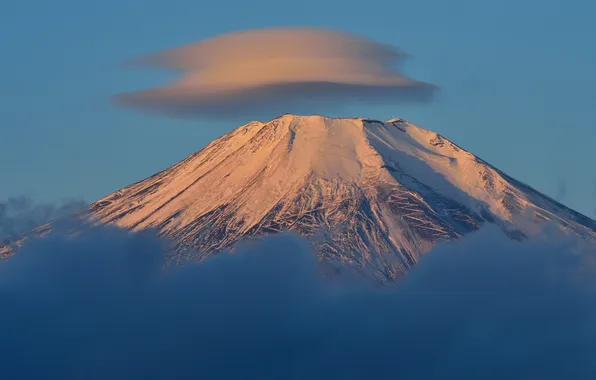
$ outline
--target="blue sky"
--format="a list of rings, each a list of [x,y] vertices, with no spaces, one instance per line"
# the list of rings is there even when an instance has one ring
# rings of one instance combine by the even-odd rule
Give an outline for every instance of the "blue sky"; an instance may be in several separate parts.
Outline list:
[[[409,77],[438,85],[442,91],[431,105],[360,108],[351,113],[384,120],[398,115],[424,128],[439,132],[509,174],[554,197],[564,182],[566,190],[562,202],[592,217],[596,204],[596,174],[594,169],[596,138],[596,103],[593,92],[596,87],[596,25],[593,21],[596,5],[587,0],[418,1],[372,0],[357,2],[310,0],[291,2],[267,0],[207,2],[192,0],[106,0],[102,2],[5,0],[0,15],[0,143],[0,199],[24,194],[42,202],[83,197],[89,202],[173,164],[234,127],[236,123],[181,120],[116,107],[110,100],[112,94],[156,86],[173,76],[165,72],[128,70],[121,62],[141,54],[178,46],[230,31],[284,25],[321,26],[358,34],[399,47],[412,56],[403,69]]]

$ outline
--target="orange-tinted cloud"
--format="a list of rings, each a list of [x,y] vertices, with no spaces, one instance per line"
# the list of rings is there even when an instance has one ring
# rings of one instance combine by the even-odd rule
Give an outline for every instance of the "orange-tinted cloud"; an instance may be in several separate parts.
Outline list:
[[[135,60],[134,64],[181,71],[183,76],[173,83],[163,87],[118,95],[115,100],[122,105],[180,115],[216,117],[261,115],[268,114],[318,112],[355,102],[425,102],[431,99],[435,89],[432,85],[410,79],[399,73],[395,66],[406,57],[394,48],[353,35],[316,28],[272,28],[227,34],[190,45],[149,55]]]

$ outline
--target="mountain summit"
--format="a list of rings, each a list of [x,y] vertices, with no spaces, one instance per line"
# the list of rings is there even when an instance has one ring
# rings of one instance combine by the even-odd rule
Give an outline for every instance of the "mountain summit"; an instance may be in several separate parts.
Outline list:
[[[496,224],[513,239],[521,240],[533,232],[540,221],[553,220],[564,230],[583,236],[596,237],[596,222],[562,205],[505,174],[441,136],[398,118],[384,122],[362,118],[331,118],[320,116],[299,116],[287,114],[268,122],[251,122],[223,136],[174,166],[97,201],[88,208],[89,218],[133,230],[153,228],[174,242],[174,255],[193,255],[200,260],[222,250],[232,248],[240,239],[287,231],[295,231],[311,240],[322,260],[329,268],[350,267],[363,274],[385,282],[393,281],[438,242],[455,239],[480,228],[487,223]]]

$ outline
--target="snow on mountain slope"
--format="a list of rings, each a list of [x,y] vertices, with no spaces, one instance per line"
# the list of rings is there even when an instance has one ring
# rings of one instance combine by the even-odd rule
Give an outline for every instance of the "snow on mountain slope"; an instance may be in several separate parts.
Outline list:
[[[284,115],[267,123],[252,122],[230,132],[174,166],[97,201],[89,207],[89,219],[104,223],[112,223],[131,230],[154,228],[174,242],[173,257],[189,255],[202,259],[223,249],[232,248],[240,239],[284,231],[295,231],[311,239],[326,267],[333,271],[345,266],[384,282],[394,280],[439,241],[453,239],[482,227],[486,223],[497,223],[511,238],[522,239],[537,228],[537,222],[547,220],[556,221],[565,231],[587,237],[596,237],[596,223],[513,179],[441,136],[413,125],[401,119],[393,119],[386,122],[360,118],[337,119],[320,116]]]

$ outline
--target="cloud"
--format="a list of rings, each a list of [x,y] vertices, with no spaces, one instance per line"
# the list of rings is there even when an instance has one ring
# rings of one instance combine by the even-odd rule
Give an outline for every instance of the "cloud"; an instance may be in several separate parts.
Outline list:
[[[76,211],[81,209],[86,206],[86,202],[81,200],[64,200],[56,204],[49,203],[43,204],[37,204],[30,198],[23,196],[9,198],[4,202],[0,202],[0,245],[3,239],[7,239],[16,238],[25,233],[39,226],[57,218],[69,215]]]
[[[195,44],[160,52],[136,59],[132,63],[137,65],[176,70],[182,73],[182,78],[168,86],[118,95],[115,100],[121,105],[185,116],[218,117],[269,118],[284,113],[318,113],[351,105],[355,102],[382,102],[392,104],[428,102],[432,98],[436,88],[432,85],[410,79],[399,73],[396,66],[407,57],[392,47],[356,36],[323,29],[294,27],[290,28],[272,28],[232,33],[204,40]]]
[[[0,353],[6,378],[115,379],[304,379],[360,379],[364,378],[437,379],[501,379],[506,378],[577,379],[594,378],[596,346],[596,282],[593,245],[547,233],[544,241],[513,242],[494,229],[487,229],[432,251],[395,286],[380,289],[361,284],[338,287],[317,277],[316,263],[307,245],[292,234],[272,237],[241,247],[236,254],[221,254],[200,264],[191,263],[162,269],[162,243],[149,231],[131,234],[112,227],[91,228],[72,240],[55,235],[26,244],[17,256],[0,263]]]
[[[554,199],[559,202],[562,202],[564,199],[567,193],[567,186],[565,182],[560,181],[558,184],[557,193]]]
[[[596,200],[596,183],[594,186],[594,191],[593,193],[594,197],[595,202]],[[593,215],[596,219],[596,206],[593,210]]]

